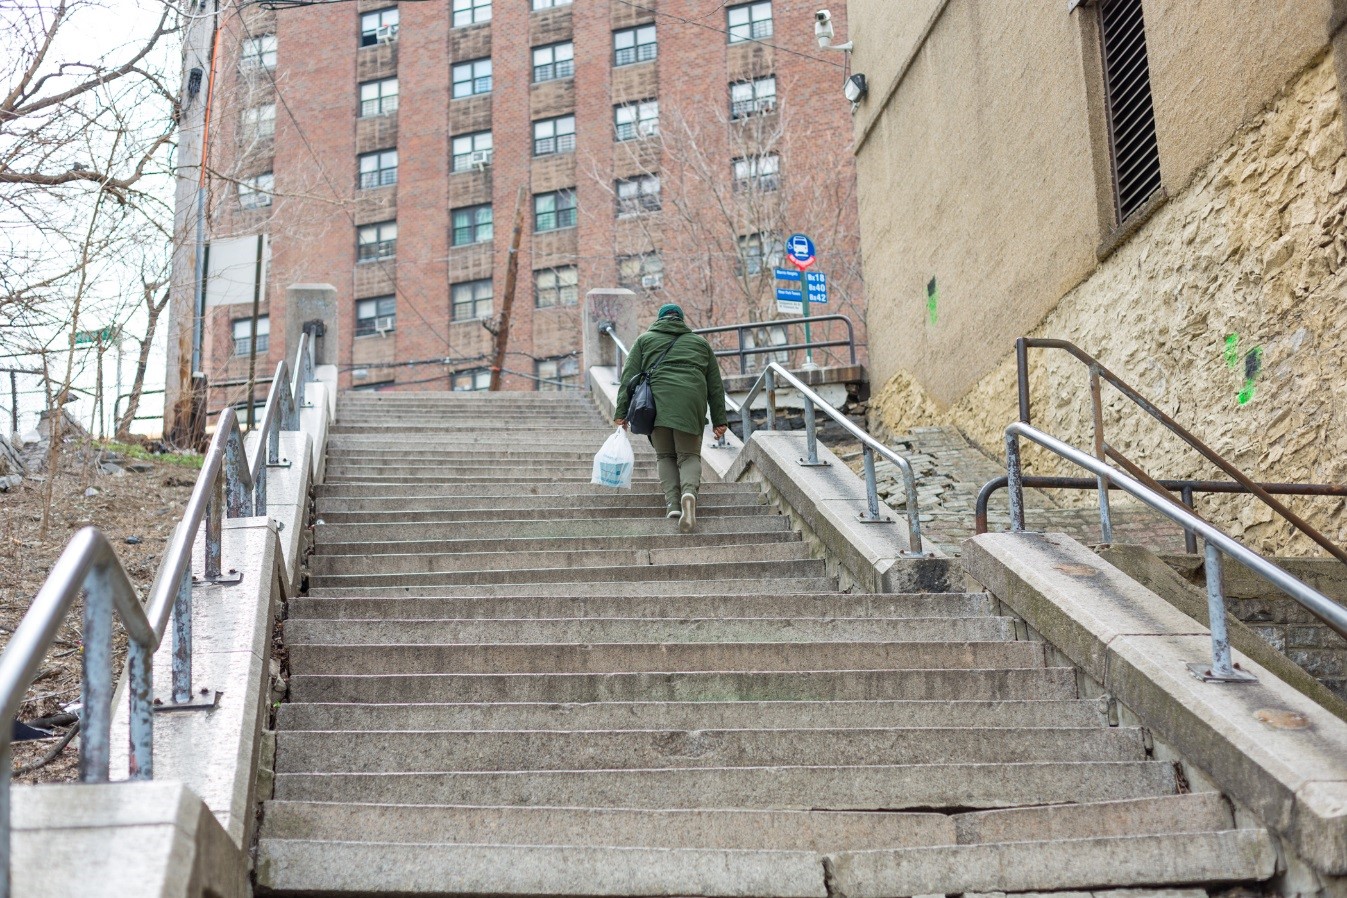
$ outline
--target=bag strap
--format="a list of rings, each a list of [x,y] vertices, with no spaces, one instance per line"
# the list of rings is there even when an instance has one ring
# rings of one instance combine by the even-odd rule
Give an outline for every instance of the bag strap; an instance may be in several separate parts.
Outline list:
[[[679,338],[681,338],[682,334],[677,334],[662,353],[653,366],[652,366],[644,372],[647,376],[651,376],[660,365],[671,350]]]

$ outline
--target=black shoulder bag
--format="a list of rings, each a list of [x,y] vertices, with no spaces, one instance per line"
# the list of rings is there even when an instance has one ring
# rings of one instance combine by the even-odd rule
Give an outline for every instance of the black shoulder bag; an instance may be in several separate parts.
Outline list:
[[[626,419],[632,433],[640,435],[649,435],[654,429],[656,417],[656,407],[649,379],[662,362],[682,334],[672,340],[657,360],[654,365],[634,376],[629,386],[630,396]]]

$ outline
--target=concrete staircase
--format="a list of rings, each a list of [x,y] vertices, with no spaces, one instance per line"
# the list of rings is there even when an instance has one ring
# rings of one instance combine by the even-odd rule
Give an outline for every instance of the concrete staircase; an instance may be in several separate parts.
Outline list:
[[[591,458],[609,428],[584,398],[567,394],[355,394],[342,397],[331,441],[307,596],[291,601],[285,628],[290,700],[278,709],[275,795],[264,807],[257,859],[258,891],[279,894],[873,896],[1246,883],[1270,878],[1276,862],[1272,840],[1263,830],[1236,828],[1229,804],[1216,792],[1189,794],[1173,764],[1153,757],[1147,732],[1109,724],[1098,703],[1080,699],[1074,669],[1050,665],[1045,645],[1023,640],[986,594],[844,595],[788,522],[749,484],[704,485],[697,533],[683,536],[665,515],[650,448],[638,437],[636,488],[618,493],[588,484]]]

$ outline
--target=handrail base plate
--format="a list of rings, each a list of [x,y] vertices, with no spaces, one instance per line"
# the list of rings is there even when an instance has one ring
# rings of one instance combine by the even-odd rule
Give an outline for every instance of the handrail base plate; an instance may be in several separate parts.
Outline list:
[[[163,713],[187,711],[213,710],[219,706],[219,700],[222,693],[218,690],[203,688],[197,690],[197,696],[187,702],[156,704],[152,705],[154,713]]]
[[[1257,683],[1257,677],[1241,669],[1236,665],[1232,676],[1218,676],[1213,673],[1212,666],[1209,662],[1199,662],[1186,665],[1192,675],[1200,681],[1208,683],[1219,683],[1242,684]]]

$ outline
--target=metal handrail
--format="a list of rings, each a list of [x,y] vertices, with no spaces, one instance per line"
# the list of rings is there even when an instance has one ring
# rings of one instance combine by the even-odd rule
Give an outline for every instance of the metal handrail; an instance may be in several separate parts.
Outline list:
[[[857,516],[862,523],[892,523],[879,510],[874,456],[877,452],[902,472],[906,496],[909,554],[922,555],[922,542],[915,477],[908,461],[860,429],[784,367],[771,361],[749,390],[742,404],[742,409],[749,410],[760,392],[767,390],[767,430],[775,430],[775,394],[777,377],[793,388],[804,398],[807,456],[798,462],[803,466],[811,467],[825,465],[818,460],[815,404],[862,445],[867,501],[867,510]],[[744,441],[746,445],[754,430],[751,414],[743,413],[741,417]]]
[[[1347,553],[1302,518],[1276,499],[1265,489],[1175,421],[1096,359],[1069,341],[1058,339],[1020,337],[1016,342],[1017,380],[1020,423],[1031,424],[1027,350],[1031,348],[1058,349],[1067,352],[1085,365],[1089,371],[1093,418],[1094,457],[1100,460],[1111,459],[1126,468],[1139,479],[1147,479],[1138,466],[1105,441],[1101,395],[1101,380],[1106,381],[1240,485],[1338,560],[1347,563]],[[1102,538],[1106,542],[1112,542],[1112,527],[1107,488],[1102,478],[1098,482]]]
[[[1069,462],[1090,472],[1101,482],[1114,485],[1161,514],[1203,538],[1212,656],[1212,664],[1189,664],[1190,669],[1203,680],[1225,682],[1250,682],[1253,676],[1232,666],[1227,628],[1222,575],[1222,556],[1229,556],[1291,597],[1340,635],[1347,638],[1347,609],[1245,546],[1175,501],[1169,496],[1079,449],[1052,437],[1022,421],[1007,426],[1005,433],[1012,530],[1022,533],[1026,528],[1023,490],[1025,483],[1018,439],[1026,438]]]
[[[235,410],[223,409],[182,517],[175,530],[144,607],[109,542],[96,527],[85,527],[68,543],[0,657],[0,767],[0,898],[10,898],[12,730],[9,725],[68,611],[82,589],[85,593],[79,765],[81,782],[107,782],[110,777],[111,704],[116,681],[112,674],[112,613],[115,609],[128,634],[128,693],[130,726],[129,779],[153,779],[153,716],[152,661],[172,617],[172,698],[164,709],[213,706],[213,701],[193,704],[192,669],[192,554],[197,532],[204,528],[204,582],[224,585],[241,581],[234,570],[222,575],[221,551],[223,519],[265,513],[267,459],[281,427],[298,428],[297,403],[291,400],[285,362],[280,362],[263,417],[264,439],[259,441],[253,462],[249,464]],[[302,334],[297,349],[298,389],[313,378],[314,365],[309,334]]]
[[[726,325],[697,329],[692,332],[704,337],[709,334],[737,332],[738,349],[713,350],[715,357],[720,358],[739,356],[740,374],[748,374],[748,356],[788,351],[843,346],[849,347],[850,364],[857,365],[857,355],[853,323],[848,316],[840,314],[824,315]],[[816,324],[830,321],[842,321],[846,325],[847,339],[818,341],[808,339],[801,343],[760,347],[747,347],[745,337],[747,332],[768,327]]]

